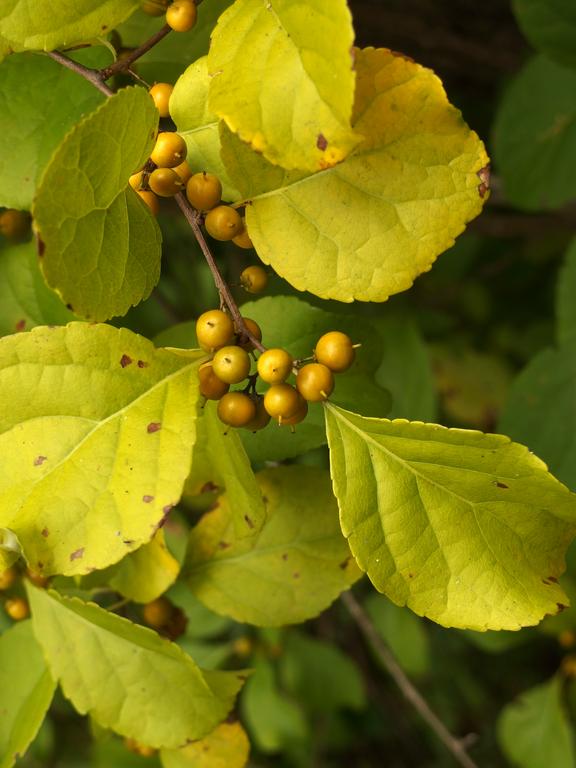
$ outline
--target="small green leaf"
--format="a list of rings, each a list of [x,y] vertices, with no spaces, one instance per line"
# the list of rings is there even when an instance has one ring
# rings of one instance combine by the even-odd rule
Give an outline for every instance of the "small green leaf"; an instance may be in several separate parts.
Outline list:
[[[2,85],[0,92],[0,205],[22,209],[30,209],[37,184],[54,151],[67,133],[82,116],[90,112],[104,100],[104,96],[89,82],[47,57],[29,53],[9,56],[0,66],[0,78]],[[76,58],[87,66],[104,66],[110,62],[110,52],[101,47],[77,54]]]
[[[66,0],[51,0],[50,4],[42,0],[4,0],[0,9],[0,35],[9,42],[13,50],[52,50],[90,41],[106,34],[127,18],[139,6],[139,0],[76,0],[72,4]]]
[[[501,714],[498,727],[498,738],[505,754],[513,766],[520,768],[573,768],[576,764],[570,723],[561,701],[561,680],[557,676],[546,683],[526,691],[519,699],[506,707]]]
[[[207,58],[203,57],[190,65],[176,83],[170,101],[170,113],[178,131],[185,139],[188,149],[188,163],[194,173],[204,171],[215,174],[221,182],[223,191],[222,195],[223,199],[232,202],[240,199],[240,194],[230,180],[220,156],[220,145],[219,118],[209,110],[207,99],[210,79],[208,75]]]
[[[64,327],[42,328],[0,339],[0,387],[4,395],[0,412],[0,449],[4,458],[0,475],[0,526],[10,527],[20,540],[27,562],[41,573],[80,574],[108,566],[149,540],[179,499],[193,448],[199,353],[190,352],[188,357],[156,349],[150,342],[129,331],[102,325],[74,323]]]
[[[460,112],[450,105],[439,79],[429,70],[385,49],[366,49],[356,54],[357,83],[354,128],[365,137],[363,142],[345,161],[320,173],[304,176],[271,169],[260,173],[254,185],[245,168],[266,164],[237,139],[223,136],[222,156],[232,180],[251,203],[246,210],[247,227],[259,257],[299,290],[308,290],[320,297],[341,300],[385,301],[389,296],[409,288],[418,275],[429,270],[439,254],[448,249],[470,220],[478,215],[488,194],[487,156],[482,143],[463,120]],[[226,142],[236,142],[233,152],[226,148]]]
[[[350,129],[354,92],[353,60],[350,54],[354,38],[351,16],[345,0],[270,0],[264,3],[259,0],[238,0],[221,16],[213,33],[207,62],[211,78],[209,102],[210,109],[225,120],[230,129],[273,163],[289,168],[298,168],[313,171],[332,166],[347,156],[361,138]]]
[[[159,227],[146,205],[127,184],[129,176],[145,162],[153,146],[159,116],[152,100],[143,88],[132,87],[121,90],[74,127],[57,149],[43,175],[33,207],[33,214],[42,243],[41,266],[47,283],[59,293],[75,314],[94,320],[104,320],[123,313],[149,295],[159,278],[161,237]]]
[[[524,34],[536,48],[558,62],[570,66],[576,66],[576,48],[574,42],[576,38],[576,6],[572,0],[513,0],[513,8],[519,24]]]
[[[27,330],[38,325],[57,325],[64,324],[74,319],[74,315],[66,308],[58,296],[47,287],[40,271],[34,243],[30,243],[0,247],[0,304],[2,311],[0,318],[0,335],[7,335],[20,331]]]
[[[575,238],[568,249],[563,266],[560,272],[557,286],[556,301],[557,323],[557,337],[560,344],[566,341],[573,340],[576,334],[576,240]]]
[[[166,591],[175,581],[180,570],[178,562],[168,550],[165,543],[163,530],[159,530],[148,544],[142,546],[134,552],[129,554],[116,565],[109,577],[108,582],[111,587],[125,597],[135,602],[146,603],[153,601]]]
[[[366,571],[376,587],[398,605],[402,605],[445,626],[475,629],[514,629],[538,623],[546,613],[554,613],[568,601],[557,580],[565,568],[564,555],[576,532],[576,506],[573,494],[547,472],[546,465],[524,447],[506,437],[415,422],[368,419],[327,404],[326,417],[333,483],[340,509],[342,529],[361,568]]]
[[[546,462],[554,474],[571,488],[576,490],[576,415],[573,408],[576,379],[576,337],[557,348],[544,350],[534,357],[512,384],[498,427],[501,431],[526,445]]]
[[[32,631],[31,622],[27,621],[13,626],[0,636],[0,768],[11,768],[19,756],[22,756],[35,737],[40,727],[52,700],[55,689],[55,683],[51,677],[38,644]]]
[[[226,717],[243,682],[243,675],[230,672],[203,672],[178,646],[146,628],[134,624],[91,603],[85,603],[76,598],[65,598],[52,591],[39,590],[28,585],[35,634],[42,647],[51,671],[59,682],[65,695],[81,714],[88,714],[100,725],[150,746],[176,748],[190,740],[202,738]]]
[[[240,723],[223,723],[202,740],[195,742],[179,750],[162,750],[161,757],[163,768],[243,768],[247,765],[250,749],[248,738]]]
[[[327,472],[309,467],[287,466],[261,471],[257,476],[266,503],[267,519],[260,532],[252,538],[237,538],[234,531],[232,506],[234,497],[221,496],[216,508],[208,512],[191,532],[188,555],[184,572],[187,583],[195,596],[213,610],[240,621],[262,626],[277,626],[301,622],[317,615],[329,605],[358,578],[359,574],[339,529],[336,503],[333,497]]]
[[[500,103],[493,130],[494,158],[503,181],[506,198],[515,206],[529,210],[556,208],[576,197],[576,184],[572,170],[576,155],[576,106],[573,95],[576,90],[576,72],[554,63],[542,55],[531,59],[510,83]]]

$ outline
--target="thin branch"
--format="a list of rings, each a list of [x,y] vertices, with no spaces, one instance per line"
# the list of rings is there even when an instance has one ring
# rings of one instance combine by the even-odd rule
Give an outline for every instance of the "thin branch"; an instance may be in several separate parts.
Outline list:
[[[99,75],[101,81],[105,81],[114,75],[128,70],[135,61],[146,53],[165,37],[171,30],[170,26],[166,24],[147,40],[135,49],[128,55],[118,60],[109,66],[100,70]]]
[[[374,652],[386,668],[406,698],[452,754],[459,765],[465,768],[478,768],[477,764],[469,756],[462,740],[455,738],[433,711],[420,693],[405,674],[392,653],[376,630],[367,614],[350,591],[342,595],[341,599],[345,606]]]
[[[83,77],[105,95],[109,97],[113,95],[113,91],[103,82],[98,72],[84,66],[62,54],[56,51],[52,51],[45,54],[63,66]]]
[[[255,348],[261,352],[265,351],[265,347],[250,332],[245,323],[227,284],[220,273],[200,226],[200,215],[190,204],[183,193],[179,193],[175,198],[178,205],[187,220],[202,251],[212,274],[216,287],[222,300],[232,315],[236,329],[248,338]]]

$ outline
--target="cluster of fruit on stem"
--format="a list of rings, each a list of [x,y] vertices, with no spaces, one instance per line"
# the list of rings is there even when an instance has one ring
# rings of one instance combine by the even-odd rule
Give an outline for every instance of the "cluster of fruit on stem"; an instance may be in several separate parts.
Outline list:
[[[252,361],[249,353],[253,351],[253,346],[242,337],[241,329],[237,329],[227,312],[215,309],[204,313],[197,319],[196,332],[199,345],[214,356],[199,368],[200,392],[205,398],[218,401],[217,413],[221,421],[228,426],[243,427],[251,431],[263,429],[273,418],[281,426],[293,426],[304,420],[308,412],[308,402],[324,402],[334,390],[334,374],[347,370],[353,363],[355,356],[355,346],[346,334],[336,331],[327,332],[317,342],[311,361],[295,360],[291,354],[282,348],[273,348],[263,351],[257,359],[255,373],[251,375]],[[254,337],[261,341],[261,329],[252,319],[241,318]],[[270,386],[263,396],[255,390],[258,378]],[[247,381],[243,390],[229,392],[230,386]],[[296,375],[294,386],[287,381],[292,374]]]
[[[49,582],[48,578],[28,568],[22,572],[15,565],[0,573],[0,594],[8,593],[4,600],[4,609],[7,615],[14,621],[21,621],[29,617],[30,611],[28,601],[22,596],[23,592],[22,575],[23,575],[36,586],[41,588],[45,588]]]
[[[151,16],[160,16],[165,15],[166,23],[173,31],[180,32],[187,32],[195,26],[197,19],[197,8],[194,0],[152,0],[143,0],[141,7],[144,12]]]

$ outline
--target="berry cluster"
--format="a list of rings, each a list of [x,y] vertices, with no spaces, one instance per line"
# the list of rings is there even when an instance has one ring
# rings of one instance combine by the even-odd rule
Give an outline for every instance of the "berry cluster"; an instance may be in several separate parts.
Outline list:
[[[243,336],[241,329],[236,329],[230,316],[222,310],[211,310],[201,315],[195,325],[199,346],[214,356],[199,368],[200,392],[205,398],[218,401],[217,414],[225,425],[257,431],[265,427],[273,418],[280,425],[294,426],[305,419],[309,402],[321,402],[327,399],[334,389],[334,374],[345,371],[352,365],[355,355],[355,346],[347,335],[338,331],[327,332],[317,342],[312,362],[295,360],[290,353],[280,347],[264,350],[257,359],[257,372],[251,375],[252,362],[249,354],[252,350],[252,343]],[[243,317],[244,324],[256,339],[261,340],[261,329],[252,321]],[[270,385],[263,397],[255,391],[258,378]],[[239,391],[229,391],[230,386],[247,380],[245,388]],[[294,386],[286,381],[294,373],[296,377]]]
[[[151,16],[160,16],[165,14],[167,23],[173,31],[180,32],[187,32],[195,26],[197,19],[197,8],[194,0],[160,0],[143,0],[141,7],[144,12]]]
[[[4,600],[4,609],[8,616],[14,621],[20,621],[29,617],[30,611],[28,602],[22,595],[24,592],[21,577],[22,573],[16,566],[13,566],[0,573],[0,593],[8,593]],[[25,577],[37,587],[44,588],[48,585],[49,579],[42,575],[28,568],[25,572]]]

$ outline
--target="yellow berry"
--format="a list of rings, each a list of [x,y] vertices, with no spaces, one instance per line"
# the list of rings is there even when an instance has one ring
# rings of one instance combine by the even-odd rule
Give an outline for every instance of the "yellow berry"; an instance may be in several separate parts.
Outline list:
[[[150,158],[158,167],[169,168],[173,168],[179,165],[186,159],[187,151],[187,147],[183,138],[177,132],[162,132],[158,136]]]
[[[187,182],[186,187],[186,196],[190,203],[198,210],[203,211],[207,211],[213,208],[220,202],[222,191],[222,187],[220,181],[215,175],[204,172],[200,172],[191,176]]]
[[[192,177],[192,172],[189,165],[186,160],[179,165],[174,167],[174,171],[179,175],[182,180],[183,184],[187,184],[188,180]]]
[[[157,83],[150,88],[149,92],[161,117],[165,118],[169,117],[169,104],[170,98],[174,89],[173,85],[166,83]]]
[[[224,424],[235,427],[244,427],[254,419],[256,415],[256,406],[253,400],[246,394],[239,392],[230,392],[222,397],[218,404],[217,411],[218,416]]]
[[[325,365],[317,363],[311,363],[302,367],[298,372],[296,380],[296,386],[301,395],[308,401],[319,402],[326,400],[332,392],[334,387],[334,379],[332,371]]]
[[[146,204],[154,215],[158,214],[160,209],[159,202],[157,196],[153,192],[146,190],[138,190],[137,193],[139,196]]]
[[[197,19],[197,9],[195,3],[191,0],[175,0],[166,11],[166,22],[175,32],[186,32],[193,28]]]
[[[198,319],[196,323],[196,334],[199,345],[205,350],[210,352],[231,344],[234,338],[234,325],[231,317],[221,310],[215,309],[203,313]]]
[[[282,382],[291,374],[293,363],[293,356],[285,350],[280,348],[271,348],[262,353],[258,359],[257,364],[258,373],[261,379],[266,383],[273,384]]]
[[[242,229],[239,234],[234,237],[232,241],[235,245],[244,249],[251,249],[254,247],[251,239],[246,228],[245,221],[242,217]]]
[[[18,597],[6,600],[4,608],[7,614],[15,621],[20,621],[28,618],[30,613],[27,601],[22,598]]]
[[[240,276],[240,282],[243,288],[247,291],[255,294],[260,293],[265,290],[268,282],[268,276],[263,267],[256,265],[247,267],[243,270]]]
[[[353,363],[355,356],[355,348],[349,336],[339,331],[332,331],[323,335],[318,341],[314,353],[316,360],[327,367],[334,372],[342,372],[348,369]]]
[[[148,184],[151,190],[160,197],[171,197],[175,195],[182,189],[183,185],[181,178],[172,168],[158,167],[149,175]]]
[[[161,597],[143,606],[143,617],[146,624],[156,629],[160,629],[166,626],[169,622],[171,618],[173,610],[173,606],[166,597]]]
[[[17,580],[18,576],[18,570],[13,566],[0,573],[0,590],[7,590],[11,588]]]
[[[230,206],[221,205],[214,208],[208,212],[205,218],[205,226],[208,233],[216,240],[225,241],[231,240],[240,230],[241,226],[241,218],[239,213]]]

